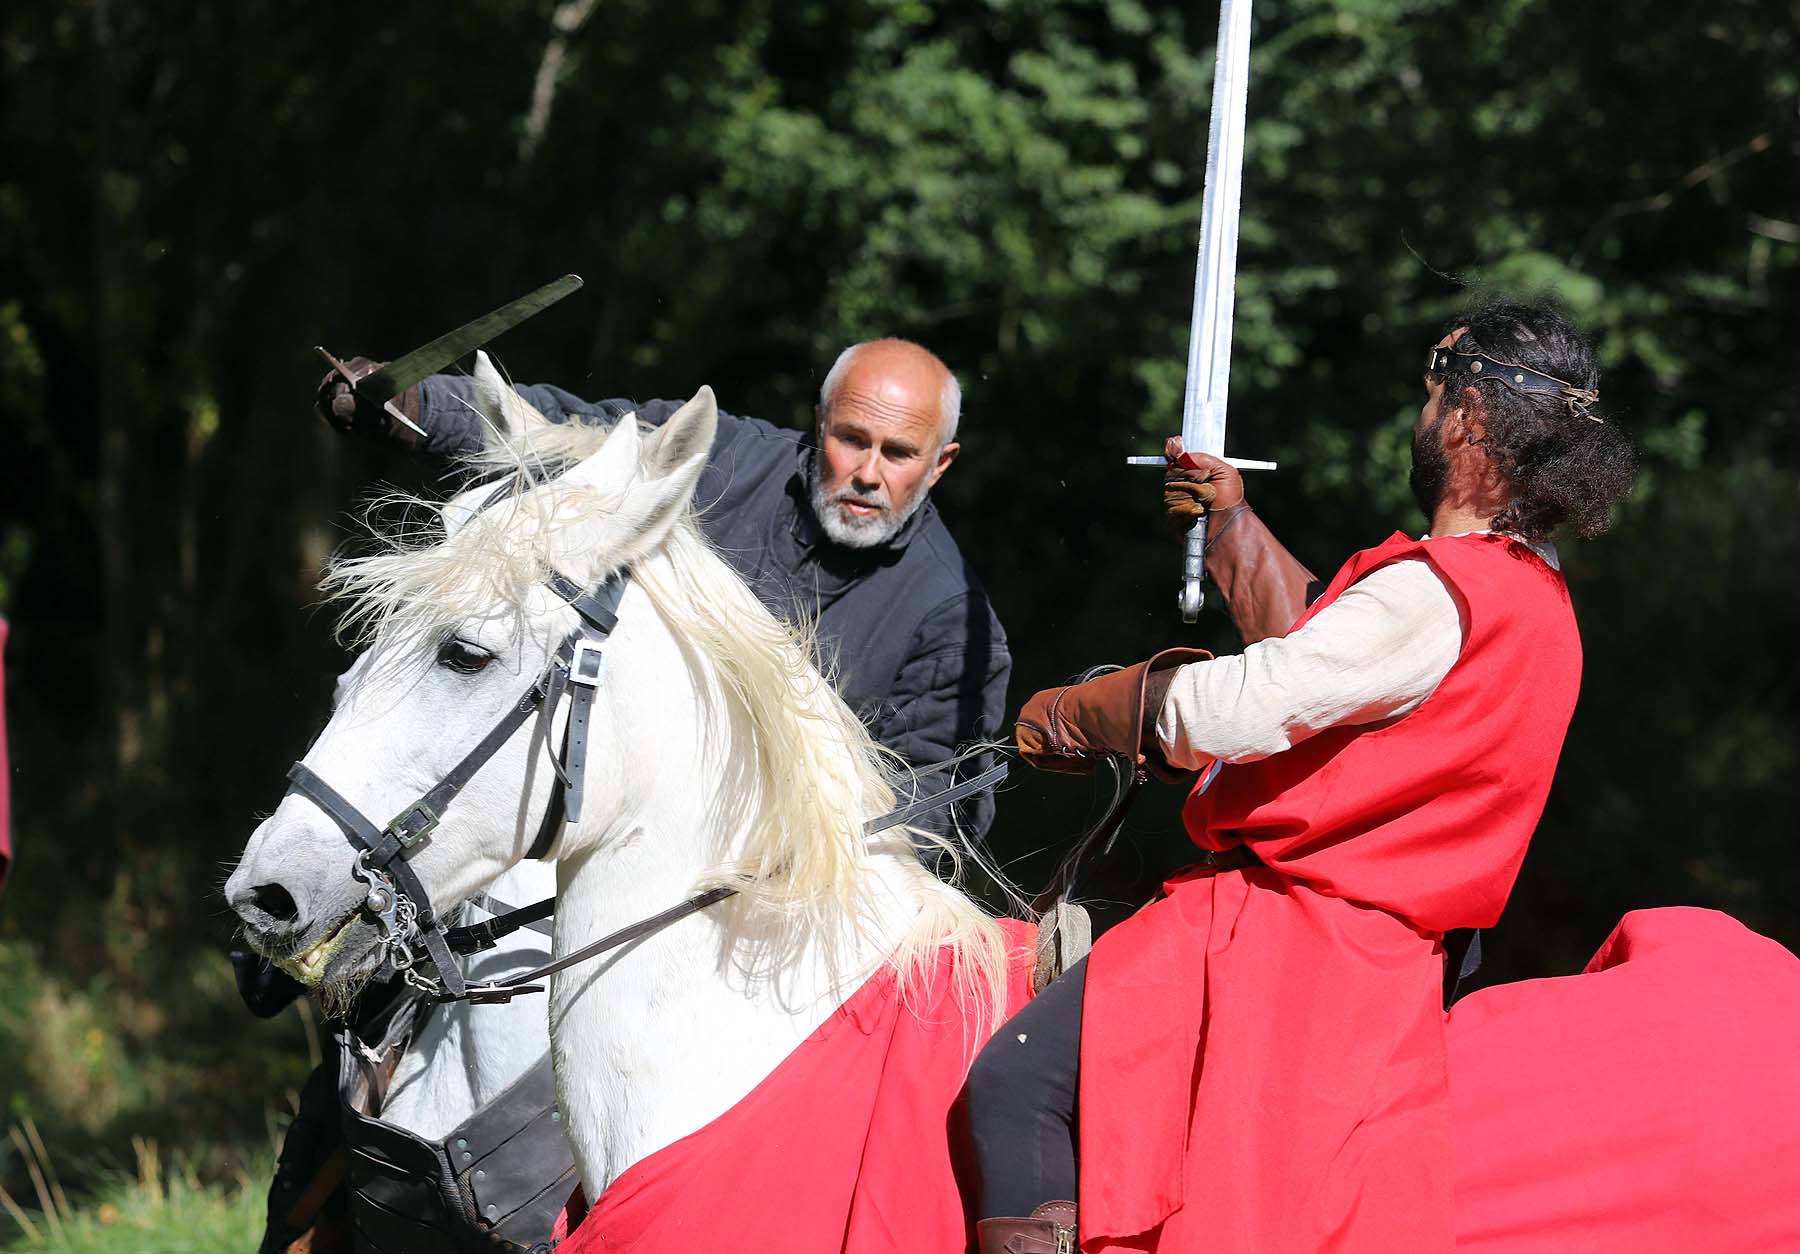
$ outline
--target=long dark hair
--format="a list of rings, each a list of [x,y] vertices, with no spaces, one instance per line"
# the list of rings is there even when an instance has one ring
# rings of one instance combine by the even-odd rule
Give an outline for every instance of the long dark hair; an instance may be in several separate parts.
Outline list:
[[[1468,404],[1484,422],[1486,451],[1514,489],[1514,500],[1493,522],[1495,528],[1540,541],[1564,525],[1583,538],[1600,535],[1609,528],[1613,507],[1630,493],[1636,477],[1636,454],[1630,438],[1595,405],[1574,404],[1548,393],[1519,393],[1492,377],[1478,377],[1461,364],[1444,374],[1445,405]],[[1600,373],[1592,346],[1557,310],[1547,304],[1486,303],[1450,325],[1468,328],[1451,346],[1455,351],[1480,353],[1500,361],[1524,366],[1582,389],[1599,390]]]

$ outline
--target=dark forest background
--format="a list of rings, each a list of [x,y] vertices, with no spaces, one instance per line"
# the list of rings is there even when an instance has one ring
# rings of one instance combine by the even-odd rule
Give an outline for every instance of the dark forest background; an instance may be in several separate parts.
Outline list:
[[[961,373],[965,453],[936,496],[991,592],[1016,652],[1013,703],[1081,668],[1185,640],[1236,647],[1219,607],[1185,631],[1172,609],[1180,555],[1161,527],[1158,475],[1121,464],[1178,428],[1217,15],[1212,4],[1111,0],[475,0],[384,4],[14,0],[0,23],[0,601],[13,629],[7,668],[17,862],[0,907],[0,1119],[33,1119],[73,1177],[144,1135],[183,1145],[263,1142],[306,1068],[311,1025],[298,1010],[259,1024],[239,1007],[221,952],[233,928],[216,886],[323,714],[343,657],[312,587],[322,558],[355,533],[354,504],[378,482],[425,483],[433,468],[331,435],[308,412],[321,367],[311,345],[387,358],[566,270],[587,288],[494,346],[513,375],[596,396],[682,396],[709,382],[729,410],[804,425],[821,375],[842,344],[883,333],[921,339]],[[1554,794],[1482,980],[1575,970],[1627,908],[1672,903],[1711,905],[1800,945],[1800,696],[1791,652],[1800,624],[1800,391],[1794,380],[1800,286],[1800,5],[1788,0],[1667,0],[1654,6],[1526,0],[1262,0],[1254,33],[1230,449],[1283,464],[1250,482],[1257,508],[1317,571],[1417,518],[1404,484],[1423,351],[1474,294],[1554,294],[1602,345],[1605,405],[1642,445],[1642,485],[1608,538],[1563,548],[1587,647],[1585,686]],[[1090,797],[1082,782],[1014,776],[992,842],[1031,885]],[[1140,808],[1106,891],[1135,900],[1181,855],[1173,795]],[[0,1143],[0,1180],[24,1188],[11,1143]]]

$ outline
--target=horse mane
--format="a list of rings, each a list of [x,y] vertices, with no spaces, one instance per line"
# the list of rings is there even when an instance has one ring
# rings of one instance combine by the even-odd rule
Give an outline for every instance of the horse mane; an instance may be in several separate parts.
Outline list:
[[[557,536],[580,519],[619,507],[612,494],[555,477],[599,449],[611,428],[592,423],[551,424],[539,418],[490,435],[489,447],[464,459],[478,475],[523,474],[536,485],[471,516],[466,512],[487,488],[444,504],[402,494],[387,497],[415,522],[396,529],[371,527],[387,551],[332,559],[320,587],[348,604],[343,623],[358,636],[435,642],[460,623],[507,614],[523,632],[530,598],[548,569],[585,570],[594,581],[625,567],[690,655],[708,664],[752,732],[747,763],[763,812],[741,858],[715,867],[706,882],[731,884],[741,895],[723,918],[729,945],[775,931],[829,938],[873,924],[881,905],[869,862],[889,855],[919,909],[886,960],[905,996],[930,980],[946,947],[963,1004],[979,1007],[970,1039],[977,1046],[997,1027],[1005,1008],[1007,945],[998,923],[970,898],[923,867],[912,851],[914,839],[941,844],[959,871],[963,860],[953,842],[913,829],[893,829],[871,842],[863,824],[893,808],[904,762],[874,739],[817,666],[812,627],[778,619],[704,540],[691,507],[657,545],[635,549],[629,540],[612,554],[571,553]]]

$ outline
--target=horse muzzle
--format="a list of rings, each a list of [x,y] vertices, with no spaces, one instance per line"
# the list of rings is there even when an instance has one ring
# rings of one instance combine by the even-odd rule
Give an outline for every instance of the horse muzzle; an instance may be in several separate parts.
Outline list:
[[[345,891],[325,894],[330,900],[309,900],[297,889],[278,881],[238,884],[242,868],[226,885],[227,900],[239,918],[250,946],[292,977],[311,987],[352,978],[378,963],[375,953],[380,939],[378,929],[365,918],[364,904],[347,885]]]

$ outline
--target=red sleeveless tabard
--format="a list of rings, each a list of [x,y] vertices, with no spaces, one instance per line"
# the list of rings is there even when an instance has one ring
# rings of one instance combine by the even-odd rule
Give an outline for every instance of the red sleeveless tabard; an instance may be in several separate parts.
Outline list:
[[[1434,693],[1409,716],[1366,727],[1331,729],[1263,761],[1226,766],[1185,808],[1190,834],[1205,849],[1251,844],[1262,863],[1242,872],[1189,871],[1170,881],[1164,896],[1098,940],[1087,970],[1080,1083],[1081,1219],[1083,1249],[1295,1254],[1450,1251],[1453,1240],[1440,933],[1497,921],[1545,801],[1579,686],[1581,648],[1563,579],[1525,545],[1487,534],[1418,541],[1399,536],[1351,558],[1294,631],[1299,632],[1352,584],[1386,562],[1426,558],[1454,590],[1464,620],[1464,649]]]

